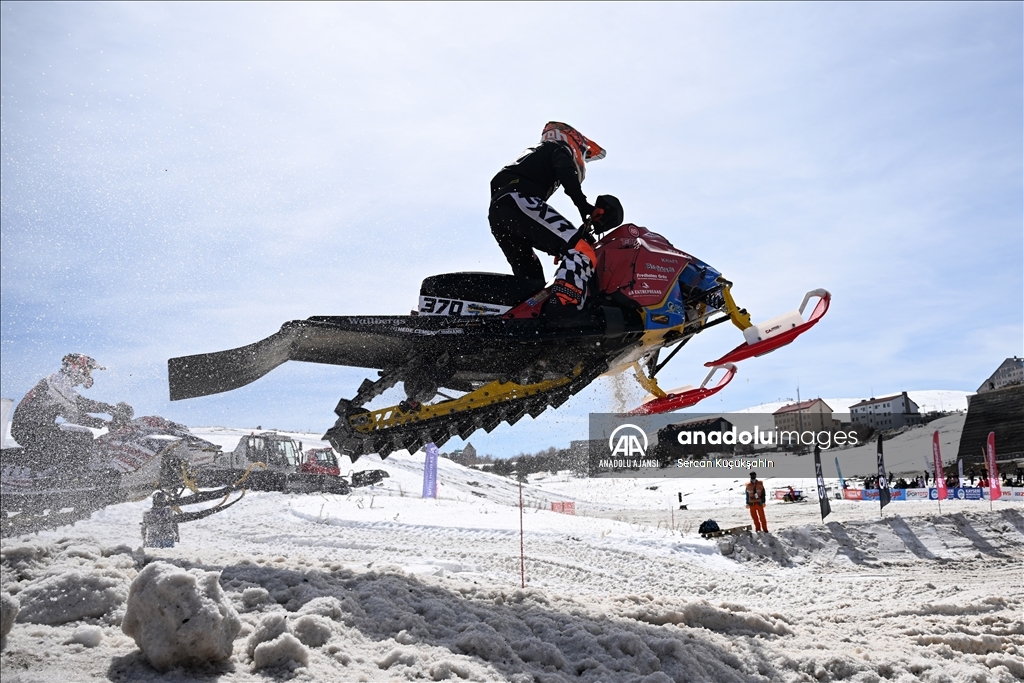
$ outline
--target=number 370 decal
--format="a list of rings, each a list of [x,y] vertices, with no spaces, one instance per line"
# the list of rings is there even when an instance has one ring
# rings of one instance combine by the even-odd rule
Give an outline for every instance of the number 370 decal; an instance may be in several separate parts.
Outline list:
[[[464,301],[459,300],[453,300],[431,297],[422,297],[422,302],[420,308],[421,313],[437,315],[462,315]]]

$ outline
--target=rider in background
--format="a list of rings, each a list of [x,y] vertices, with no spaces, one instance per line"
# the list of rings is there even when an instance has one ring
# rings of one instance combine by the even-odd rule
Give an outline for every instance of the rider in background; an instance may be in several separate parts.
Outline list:
[[[42,380],[28,392],[15,409],[11,429],[12,437],[27,451],[31,451],[47,465],[85,465],[91,456],[93,438],[90,433],[68,430],[57,423],[58,417],[70,424],[98,428],[108,427],[107,421],[92,415],[130,413],[131,409],[127,404],[112,405],[83,397],[74,390],[76,386],[92,387],[94,382],[90,372],[104,369],[93,359],[82,354],[72,353],[63,357],[61,370]]]
[[[596,256],[583,228],[578,228],[546,203],[560,185],[576,206],[584,222],[590,219],[599,222],[601,215],[588,201],[581,188],[586,172],[586,163],[604,158],[606,151],[571,126],[558,122],[549,122],[543,129],[541,142],[525,151],[516,161],[502,169],[491,181],[491,201],[488,215],[491,231],[511,266],[516,276],[544,281],[543,269],[533,249],[538,249],[561,259],[552,288],[551,305],[573,310],[582,308],[596,264]]]

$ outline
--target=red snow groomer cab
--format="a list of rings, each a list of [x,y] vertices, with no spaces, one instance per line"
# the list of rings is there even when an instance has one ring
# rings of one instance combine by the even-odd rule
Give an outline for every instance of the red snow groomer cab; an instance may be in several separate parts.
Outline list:
[[[304,456],[299,471],[303,473],[318,474],[332,476],[340,476],[340,468],[334,450],[330,447],[307,450]]]

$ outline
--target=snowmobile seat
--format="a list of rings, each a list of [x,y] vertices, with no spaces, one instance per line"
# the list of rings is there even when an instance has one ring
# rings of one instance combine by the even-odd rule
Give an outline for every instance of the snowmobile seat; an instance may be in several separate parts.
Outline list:
[[[442,274],[428,277],[422,281],[420,296],[444,299],[479,302],[511,307],[523,301],[544,288],[546,283],[542,280],[536,280],[505,274],[474,272],[463,272]]]

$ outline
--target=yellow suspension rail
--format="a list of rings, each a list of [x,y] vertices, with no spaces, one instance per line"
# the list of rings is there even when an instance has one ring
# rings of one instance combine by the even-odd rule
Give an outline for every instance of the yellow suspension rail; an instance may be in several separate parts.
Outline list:
[[[722,290],[723,298],[727,312],[734,325],[742,331],[753,326],[748,312],[738,308],[731,294],[731,290],[729,285],[723,285]]]
[[[635,362],[632,366],[637,380],[640,385],[651,394],[659,398],[664,398],[666,394],[657,383],[656,379],[652,378],[646,376],[641,367],[639,362]]]
[[[581,372],[582,366],[578,364],[571,376],[525,385],[509,382],[494,381],[458,398],[431,405],[424,405],[415,410],[394,406],[349,416],[349,422],[353,430],[365,434],[371,434],[378,430],[422,421],[437,417],[451,416],[467,411],[493,405],[499,403],[521,399],[543,393],[567,384]]]

